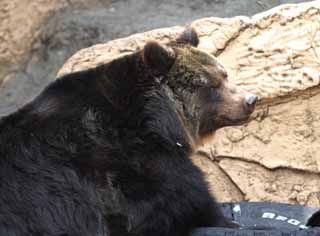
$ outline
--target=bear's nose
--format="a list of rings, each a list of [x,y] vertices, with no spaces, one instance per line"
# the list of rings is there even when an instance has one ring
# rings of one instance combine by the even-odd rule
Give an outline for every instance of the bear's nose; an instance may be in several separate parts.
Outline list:
[[[250,94],[248,95],[246,95],[245,98],[245,103],[247,108],[249,112],[252,112],[255,107],[256,101],[257,103],[258,97],[256,95]]]

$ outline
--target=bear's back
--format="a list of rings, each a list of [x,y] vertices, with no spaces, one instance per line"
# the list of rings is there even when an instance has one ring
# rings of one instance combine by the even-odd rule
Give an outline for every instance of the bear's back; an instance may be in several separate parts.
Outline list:
[[[83,113],[82,108],[87,101],[84,93],[91,93],[93,87],[86,81],[88,75],[94,77],[91,71],[67,76],[50,84],[43,92],[32,101],[14,113],[2,118],[0,122],[0,235],[102,235],[106,235],[106,228],[102,212],[103,206],[95,183],[81,175],[77,169],[67,160],[72,157],[72,146],[63,146],[63,131],[66,127],[77,126],[75,120],[80,120],[77,116]],[[74,120],[67,122],[70,113],[74,116]],[[80,137],[83,128],[79,127],[78,132]]]

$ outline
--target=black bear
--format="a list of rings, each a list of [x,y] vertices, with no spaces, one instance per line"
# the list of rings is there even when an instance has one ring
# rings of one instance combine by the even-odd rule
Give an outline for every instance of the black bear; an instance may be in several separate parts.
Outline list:
[[[224,126],[241,124],[246,121],[254,109],[257,97],[243,92],[231,85],[226,72],[222,66],[213,56],[196,48],[199,41],[197,34],[193,29],[187,29],[176,41],[163,45],[156,42],[148,42],[142,50],[116,59],[108,63],[86,71],[70,74],[58,79],[49,85],[39,96],[16,112],[0,119],[0,235],[77,236],[186,236],[194,227],[209,226],[235,226],[232,222],[225,218],[210,194],[202,173],[191,161],[189,157],[194,152],[196,143],[219,128]]]

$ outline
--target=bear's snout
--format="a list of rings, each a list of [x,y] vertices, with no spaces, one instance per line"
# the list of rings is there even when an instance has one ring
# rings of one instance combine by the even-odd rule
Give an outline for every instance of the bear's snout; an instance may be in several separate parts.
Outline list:
[[[258,99],[258,97],[256,95],[252,94],[247,94],[245,97],[244,101],[245,109],[248,111],[246,112],[252,113],[255,108],[256,103]]]

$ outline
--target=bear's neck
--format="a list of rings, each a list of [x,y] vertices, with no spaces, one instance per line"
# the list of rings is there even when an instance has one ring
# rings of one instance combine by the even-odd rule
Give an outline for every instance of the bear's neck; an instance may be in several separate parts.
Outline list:
[[[191,144],[192,142],[188,134],[188,129],[181,120],[176,109],[175,99],[169,98],[164,85],[162,84],[166,78],[150,68],[145,66],[139,53],[135,53],[120,58],[101,68],[104,76],[98,79],[99,88],[114,108],[113,116],[122,117],[118,120],[124,125],[117,125],[123,128],[123,134],[134,134],[122,140],[128,142],[139,138],[144,150],[148,147],[154,148],[154,144],[164,150],[168,149],[172,151],[178,147],[186,153],[190,153],[193,149]]]
[[[192,143],[194,143],[199,139],[197,134],[199,133],[200,108],[195,105],[198,104],[194,101],[195,97],[195,92],[187,89],[184,89],[180,87],[176,87],[171,85],[172,86],[166,86],[166,92],[168,96],[176,108],[177,112],[179,115],[188,133],[189,137],[191,137]]]

